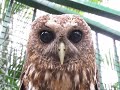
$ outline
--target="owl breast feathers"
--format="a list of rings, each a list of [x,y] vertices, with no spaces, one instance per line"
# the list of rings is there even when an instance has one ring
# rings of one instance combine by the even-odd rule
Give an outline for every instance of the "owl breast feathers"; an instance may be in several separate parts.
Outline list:
[[[87,24],[81,17],[77,15],[70,14],[54,15],[49,14],[42,16],[35,20],[32,25],[32,30],[30,34],[27,46],[27,59],[25,64],[24,65],[23,71],[21,77],[21,85],[20,90],[99,90],[98,85],[98,78],[95,60],[95,56],[92,39],[90,31],[91,30],[89,26]]]

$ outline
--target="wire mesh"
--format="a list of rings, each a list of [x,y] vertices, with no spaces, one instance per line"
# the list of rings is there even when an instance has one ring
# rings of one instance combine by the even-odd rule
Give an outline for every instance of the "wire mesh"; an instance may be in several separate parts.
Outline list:
[[[8,4],[8,8],[6,10],[4,17],[2,21],[2,27],[0,35],[0,89],[3,90],[18,90],[19,82],[19,80],[23,64],[25,60],[26,54],[26,45],[28,37],[30,30],[30,25],[32,21],[34,14],[33,12],[35,11],[34,8],[33,8],[17,2],[13,2],[13,4]],[[101,34],[97,32],[92,31],[93,38],[95,50],[96,50],[96,60],[98,67],[99,75],[101,84],[100,82],[100,84],[101,90],[120,90],[120,41],[116,40],[114,40],[114,37],[109,37]],[[37,18],[39,14],[36,14],[36,16]]]
[[[19,82],[19,78],[21,73],[23,62],[24,64],[25,58],[25,52],[27,39],[29,34],[30,28],[27,27],[30,27],[30,23],[32,22],[33,8],[27,6],[20,3],[13,2],[13,5],[8,4],[8,7],[5,14],[4,18],[2,22],[2,28],[0,38],[0,90],[18,90]]]

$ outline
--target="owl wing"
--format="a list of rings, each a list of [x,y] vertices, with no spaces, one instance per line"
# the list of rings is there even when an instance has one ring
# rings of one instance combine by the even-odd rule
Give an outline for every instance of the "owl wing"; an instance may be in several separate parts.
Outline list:
[[[96,78],[97,80],[95,86],[95,90],[100,90],[100,84],[98,74],[98,70],[97,68],[96,74]]]
[[[23,79],[24,73],[22,73],[21,76],[20,80],[21,78],[20,83],[20,85],[19,90],[26,90],[25,87],[24,83],[22,77]]]
[[[100,90],[97,83],[95,85],[95,90]]]
[[[19,90],[26,90],[24,85],[25,84],[21,83]]]

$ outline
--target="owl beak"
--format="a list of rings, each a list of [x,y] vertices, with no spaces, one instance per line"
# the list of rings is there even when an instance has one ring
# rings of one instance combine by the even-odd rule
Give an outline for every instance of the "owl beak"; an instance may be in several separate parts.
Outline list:
[[[61,66],[64,62],[65,52],[65,44],[62,42],[60,42],[58,49],[58,53],[60,60]]]

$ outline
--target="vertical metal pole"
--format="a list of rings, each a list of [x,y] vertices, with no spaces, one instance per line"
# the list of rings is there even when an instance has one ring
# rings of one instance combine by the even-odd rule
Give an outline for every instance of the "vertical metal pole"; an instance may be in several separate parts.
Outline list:
[[[97,46],[96,53],[96,58],[97,60],[96,61],[98,65],[98,71],[100,84],[100,89],[103,90],[104,90],[104,87],[102,81],[101,77],[102,79],[101,74],[101,60],[99,59],[101,59],[99,47],[98,38],[98,33],[96,31],[96,48]]]
[[[33,15],[32,21],[34,21],[36,16],[36,10],[38,9],[34,8]]]
[[[118,55],[117,51],[117,47],[116,44],[115,39],[113,40],[114,44],[113,42],[114,47],[114,51],[115,55],[114,54],[115,58],[114,56],[115,59],[114,64],[118,77],[118,84],[119,90],[120,90],[120,67]]]
[[[8,31],[9,33],[9,25],[11,17],[12,8],[13,2],[13,0],[10,0],[9,3],[8,7],[5,8],[7,8],[6,12],[5,17],[3,20],[2,25],[3,26],[1,31],[0,34],[0,46],[1,46],[0,50],[4,52],[1,53],[1,61],[0,59],[1,66],[4,66],[4,68],[2,68],[5,73],[6,74],[8,73],[8,69],[7,66],[9,62],[7,55],[6,51],[7,52],[8,52],[8,48],[7,47],[9,43],[9,41],[7,41],[9,38]],[[2,87],[5,88],[6,86],[6,82],[4,81],[6,78],[6,76],[5,74],[3,77],[3,81],[1,89]]]
[[[12,6],[13,4],[13,0],[10,0],[6,13],[5,17],[2,24],[3,28],[2,26],[2,31],[0,33],[0,45],[4,43],[5,39],[9,38],[8,37],[8,35],[6,34],[9,30],[9,25],[11,17]]]

